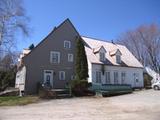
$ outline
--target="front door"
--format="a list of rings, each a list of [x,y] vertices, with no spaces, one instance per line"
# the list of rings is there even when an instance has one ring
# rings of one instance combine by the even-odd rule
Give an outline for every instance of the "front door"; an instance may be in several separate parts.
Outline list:
[[[44,84],[46,84],[48,86],[52,86],[53,88],[53,70],[44,70]]]
[[[139,87],[139,74],[138,73],[134,73],[134,87]]]

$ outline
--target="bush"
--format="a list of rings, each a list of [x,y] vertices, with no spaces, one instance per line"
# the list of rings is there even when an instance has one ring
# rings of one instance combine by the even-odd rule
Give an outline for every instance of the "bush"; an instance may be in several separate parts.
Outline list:
[[[71,85],[72,93],[74,96],[83,96],[94,95],[95,93],[89,90],[88,89],[88,88],[90,85],[87,80],[72,80],[70,84]]]
[[[9,71],[0,71],[0,91],[4,91],[7,87],[14,87],[15,83],[15,78],[16,74],[15,71],[11,70]]]
[[[56,98],[56,92],[52,91],[51,92],[51,87],[50,86],[46,86],[46,85],[39,82],[38,83],[37,87],[38,85],[38,94],[40,98],[47,99]]]
[[[144,87],[146,88],[150,88],[151,86],[151,82],[153,78],[148,74],[146,73],[143,74],[144,78]]]
[[[45,89],[40,89],[38,94],[40,98],[47,99],[49,99],[56,98],[57,94],[56,96],[56,92]]]

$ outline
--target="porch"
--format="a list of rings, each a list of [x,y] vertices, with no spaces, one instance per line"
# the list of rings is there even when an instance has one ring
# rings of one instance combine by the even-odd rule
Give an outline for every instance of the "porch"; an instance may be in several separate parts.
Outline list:
[[[95,91],[97,93],[95,94],[100,94],[105,97],[105,96],[109,96],[113,95],[122,94],[132,93],[133,90],[132,89],[131,85],[123,84],[100,84],[102,85],[98,84],[100,85],[94,84],[93,83],[91,87],[89,87],[89,90]]]
[[[39,90],[39,96],[42,98],[67,98],[71,97],[71,93],[69,89],[44,89],[42,90],[43,89]]]

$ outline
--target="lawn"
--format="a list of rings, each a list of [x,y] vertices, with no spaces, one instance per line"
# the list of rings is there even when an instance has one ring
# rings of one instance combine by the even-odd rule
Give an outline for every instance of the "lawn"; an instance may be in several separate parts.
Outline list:
[[[35,103],[38,102],[39,98],[36,96],[28,96],[24,97],[14,96],[8,96],[4,97],[0,97],[0,106],[7,106],[22,105],[26,105],[31,103]]]

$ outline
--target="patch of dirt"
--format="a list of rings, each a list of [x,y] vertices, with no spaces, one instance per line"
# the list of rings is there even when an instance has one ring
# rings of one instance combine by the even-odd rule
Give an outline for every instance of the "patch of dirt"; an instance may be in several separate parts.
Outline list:
[[[36,104],[32,104],[24,106],[4,107],[0,107],[0,120],[54,120],[159,120],[160,118],[160,91],[148,90],[141,90],[143,91],[138,91],[131,94],[124,95],[104,98],[102,97],[84,97],[78,98],[62,99],[58,99],[46,101],[42,101],[42,102]]]

